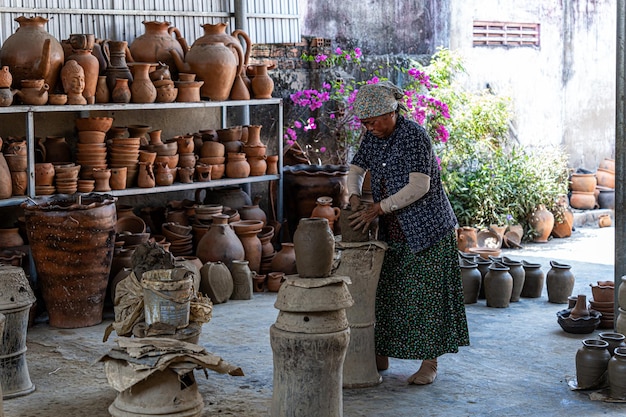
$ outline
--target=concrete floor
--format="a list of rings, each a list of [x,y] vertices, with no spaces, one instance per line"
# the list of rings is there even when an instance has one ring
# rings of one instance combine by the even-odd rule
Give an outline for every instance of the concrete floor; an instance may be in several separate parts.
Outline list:
[[[383,382],[375,387],[343,390],[343,410],[346,417],[401,416],[601,416],[624,415],[626,404],[604,402],[590,399],[589,392],[570,390],[566,382],[575,376],[575,354],[584,339],[597,337],[598,330],[588,335],[567,334],[557,325],[556,312],[566,306],[548,303],[546,290],[539,299],[524,299],[504,309],[487,308],[484,300],[466,306],[472,346],[462,348],[458,354],[447,354],[439,359],[439,375],[434,384],[427,386],[408,386],[404,380],[419,367],[419,361],[391,360],[390,368],[382,373]],[[96,360],[115,345],[112,336],[107,343],[102,343],[103,330],[110,320],[89,328],[66,330],[52,328],[43,323],[29,329],[27,357],[31,378],[37,389],[28,395],[4,401],[5,417],[108,416],[107,408],[116,395],[104,376],[103,365]],[[269,328],[276,320],[275,293],[256,293],[251,301],[232,301],[215,306],[212,321],[203,327],[200,344],[229,362],[241,366],[246,376],[232,377],[209,373],[208,378],[196,371],[196,377],[205,405],[203,416],[268,416],[272,394],[272,353],[269,340]],[[550,269],[549,260],[555,260],[571,264],[576,278],[575,294],[585,294],[591,299],[590,283],[613,278],[614,228],[577,227],[571,238],[554,240],[545,244],[526,244],[522,250],[505,250],[505,256],[540,263],[545,273]]]

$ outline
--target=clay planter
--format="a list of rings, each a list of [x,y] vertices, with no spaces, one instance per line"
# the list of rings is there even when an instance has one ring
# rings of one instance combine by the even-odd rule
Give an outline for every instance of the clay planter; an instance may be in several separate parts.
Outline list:
[[[299,276],[303,278],[316,278],[327,277],[330,275],[335,247],[334,237],[328,225],[328,220],[324,218],[317,218],[304,218],[300,220],[298,227],[294,235],[294,246],[296,258],[296,266]]]
[[[285,280],[285,272],[270,272],[267,276],[267,287],[269,292],[278,292],[282,284]]]
[[[97,195],[91,194],[83,196],[80,204],[72,200],[50,198],[36,200],[36,205],[23,204],[29,241],[43,296],[49,315],[51,327],[71,328],[91,326],[101,322],[104,301],[114,249],[116,217],[115,199],[108,195]]]
[[[593,192],[597,184],[595,174],[573,173],[570,179],[570,188],[572,191],[587,192]]]

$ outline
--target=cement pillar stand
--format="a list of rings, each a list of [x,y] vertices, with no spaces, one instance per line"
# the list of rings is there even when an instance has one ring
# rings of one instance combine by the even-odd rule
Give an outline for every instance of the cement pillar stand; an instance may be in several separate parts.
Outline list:
[[[382,382],[382,378],[378,372],[375,359],[375,344],[374,335],[375,313],[375,299],[377,286],[387,245],[380,241],[368,241],[366,242],[336,242],[336,248],[340,256],[336,274],[350,276],[351,282],[350,291],[354,301],[354,305],[346,310],[348,320],[350,328],[350,341],[343,368],[343,388],[361,388],[374,386]]]
[[[343,363],[350,339],[350,330],[344,309],[354,304],[347,287],[350,278],[343,276],[333,276],[325,278],[299,278],[296,274],[287,277],[278,293],[275,307],[280,310],[276,323],[270,327],[270,339],[273,352],[274,373],[273,378],[273,394],[271,408],[271,417],[343,417],[343,404],[342,385]]]

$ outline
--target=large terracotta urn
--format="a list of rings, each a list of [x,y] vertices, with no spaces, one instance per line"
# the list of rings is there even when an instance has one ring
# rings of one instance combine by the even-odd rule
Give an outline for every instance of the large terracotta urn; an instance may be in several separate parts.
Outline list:
[[[554,223],[554,216],[542,203],[536,207],[529,220],[529,223],[534,231],[536,232],[536,237],[534,238],[534,242],[543,243],[547,242],[550,235],[553,229]]]
[[[245,260],[245,248],[233,229],[228,223],[228,215],[220,214],[212,215],[213,221],[210,228],[201,238],[197,245],[196,256],[204,263],[221,261],[229,267],[233,260]]]
[[[170,71],[173,79],[178,79],[178,73],[174,59],[170,51],[178,54],[181,58],[185,57],[188,47],[179,30],[167,21],[142,21],[145,28],[145,33],[136,38],[129,46],[130,52],[134,61],[152,63],[161,62],[168,65]],[[176,36],[175,40],[172,35]]]
[[[30,17],[21,16],[15,19],[20,25],[17,31],[5,40],[0,51],[0,62],[5,66],[9,67],[13,77],[12,88],[19,88],[22,79],[44,79],[46,84],[54,91],[65,58],[63,49],[60,42],[43,28],[49,20],[40,16]]]
[[[76,198],[50,197],[37,199],[22,205],[25,215],[27,233],[44,300],[49,316],[50,326],[62,328],[72,328],[92,326],[101,322],[105,296],[114,252],[116,217],[115,197],[104,194],[88,194]]]

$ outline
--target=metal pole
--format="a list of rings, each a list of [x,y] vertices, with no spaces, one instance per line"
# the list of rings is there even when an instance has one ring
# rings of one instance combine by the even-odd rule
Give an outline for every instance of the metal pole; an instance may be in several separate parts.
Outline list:
[[[618,299],[618,294],[622,276],[626,275],[626,246],[625,242],[626,234],[626,213],[624,212],[626,200],[624,189],[623,175],[626,170],[626,133],[625,128],[626,110],[625,101],[626,86],[625,71],[626,57],[625,50],[626,28],[626,0],[617,0],[616,61],[616,122],[615,137],[616,159],[616,173],[617,179],[615,193],[616,200],[615,205],[615,263],[614,267],[615,299],[615,314],[616,320],[619,313],[618,307],[626,308],[626,306],[619,306]]]
[[[234,0],[235,24],[235,29],[240,29],[247,33],[248,33],[247,16],[247,0]],[[250,111],[249,106],[240,106],[235,108],[233,114],[234,120],[234,124],[245,126],[250,124]],[[242,188],[249,196],[251,193],[250,184],[242,184]],[[246,70],[244,66],[243,71]]]

